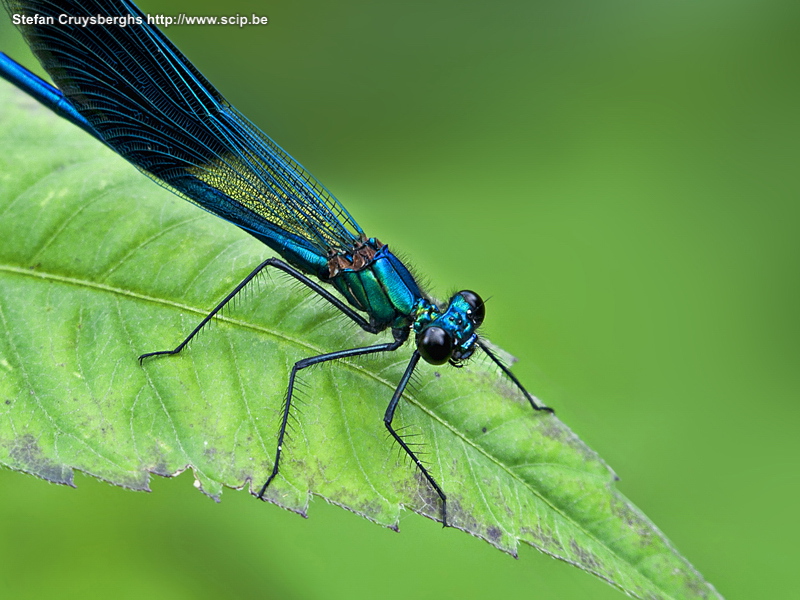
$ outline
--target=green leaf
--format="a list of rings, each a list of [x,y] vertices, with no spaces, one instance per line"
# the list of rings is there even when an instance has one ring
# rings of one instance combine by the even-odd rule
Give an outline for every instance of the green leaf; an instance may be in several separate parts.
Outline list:
[[[191,468],[202,491],[217,499],[225,487],[258,489],[271,469],[288,372],[296,360],[327,351],[375,343],[376,338],[358,330],[336,312],[283,277],[266,278],[179,356],[137,364],[139,353],[172,347],[268,252],[256,240],[151,183],[111,151],[4,84],[0,87],[2,146],[0,161],[0,430],[0,465],[72,486],[74,469],[131,489],[147,490],[150,474],[169,476]],[[396,424],[423,440],[432,473],[448,495],[449,523],[515,555],[520,541],[592,573],[633,596],[648,599],[721,598],[651,522],[615,489],[613,471],[553,415],[533,412],[523,397],[486,361],[475,360],[464,369],[422,367],[397,411]],[[403,507],[436,519],[440,514],[439,498],[387,438],[381,417],[411,353],[408,346],[396,353],[329,364],[306,371],[281,469],[268,494],[269,501],[304,515],[313,493],[384,526],[396,528]]]

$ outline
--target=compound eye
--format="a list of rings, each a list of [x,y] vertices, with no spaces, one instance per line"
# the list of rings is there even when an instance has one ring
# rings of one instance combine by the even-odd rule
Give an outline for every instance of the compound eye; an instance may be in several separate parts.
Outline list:
[[[478,294],[469,290],[464,290],[457,293],[470,305],[470,316],[476,327],[481,325],[485,317],[485,306],[484,302]]]
[[[418,335],[416,341],[417,345],[417,349],[424,360],[429,363],[435,365],[440,365],[446,363],[451,357],[454,343],[452,338],[445,330],[440,327],[434,326],[429,326]]]

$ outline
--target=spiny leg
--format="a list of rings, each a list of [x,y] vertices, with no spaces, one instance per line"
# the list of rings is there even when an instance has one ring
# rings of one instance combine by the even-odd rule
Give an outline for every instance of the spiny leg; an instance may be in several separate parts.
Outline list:
[[[442,501],[442,523],[445,528],[447,525],[447,499],[444,492],[409,446],[393,427],[392,423],[395,411],[410,378],[419,361],[420,357],[419,352],[415,350],[387,408],[384,418],[385,425],[391,435],[412,460],[416,466],[434,489]]]
[[[489,357],[517,387],[525,396],[527,398],[533,409],[553,413],[555,412],[553,408],[546,406],[537,404],[537,399],[529,393],[512,372],[508,368],[487,346],[483,341],[479,340],[478,345]]]
[[[269,267],[274,267],[290,275],[302,283],[326,300],[365,330],[371,333],[377,333],[379,330],[330,292],[293,267],[279,259],[271,258],[261,263],[230,292],[195,328],[174,350],[159,351],[142,354],[139,358],[140,365],[147,358],[155,356],[178,354],[209,321],[251,281],[263,270]]]
[[[299,371],[313,365],[333,360],[382,352],[394,351],[406,341],[409,335],[408,330],[393,330],[395,341],[371,346],[337,351],[303,359],[295,363],[291,372],[279,431],[277,449],[272,471],[258,494],[258,498],[262,499],[267,488],[277,475],[279,471],[279,465],[292,402],[296,376]]]

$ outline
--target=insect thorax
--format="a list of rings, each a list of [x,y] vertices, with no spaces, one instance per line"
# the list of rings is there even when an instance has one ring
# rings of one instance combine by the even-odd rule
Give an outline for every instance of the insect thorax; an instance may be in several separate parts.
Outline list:
[[[402,262],[390,252],[389,247],[375,238],[368,238],[358,242],[349,250],[331,252],[328,258],[329,280],[347,300],[354,307],[367,313],[372,324],[381,329],[388,327],[397,328],[407,327],[413,323],[418,300],[422,299],[422,294],[414,278]]]

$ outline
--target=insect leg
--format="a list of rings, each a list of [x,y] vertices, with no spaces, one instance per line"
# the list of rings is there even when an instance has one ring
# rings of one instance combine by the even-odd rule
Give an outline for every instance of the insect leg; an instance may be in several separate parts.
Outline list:
[[[554,414],[555,410],[550,407],[538,404],[539,401],[532,395],[525,388],[516,377],[508,368],[488,347],[483,341],[479,340],[478,345],[489,357],[516,386],[525,396],[527,398],[533,409],[538,411],[543,410]]]
[[[263,270],[269,267],[274,267],[290,275],[308,287],[346,315],[363,329],[371,333],[376,333],[380,330],[373,326],[362,316],[326,289],[293,267],[278,258],[270,258],[261,263],[234,288],[194,329],[179,345],[172,350],[159,351],[146,353],[138,357],[141,364],[144,359],[155,356],[178,354],[208,322],[253,279]]]
[[[395,330],[395,341],[387,343],[364,347],[337,351],[303,359],[294,364],[290,376],[279,431],[277,449],[272,471],[257,496],[261,500],[267,488],[279,472],[279,464],[293,396],[295,377],[299,371],[313,365],[333,360],[382,352],[393,351],[400,347],[406,340],[408,336],[408,330]]]
[[[387,408],[384,418],[385,425],[388,430],[395,440],[408,455],[439,496],[442,502],[442,523],[445,528],[447,525],[446,495],[415,454],[392,426],[394,414],[400,399],[420,358],[419,352],[415,350]]]

